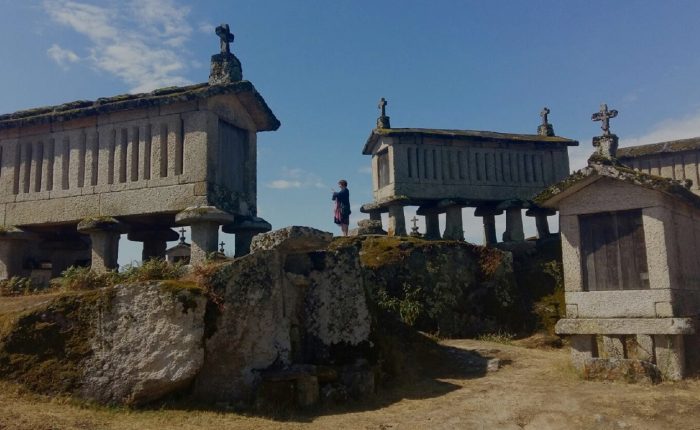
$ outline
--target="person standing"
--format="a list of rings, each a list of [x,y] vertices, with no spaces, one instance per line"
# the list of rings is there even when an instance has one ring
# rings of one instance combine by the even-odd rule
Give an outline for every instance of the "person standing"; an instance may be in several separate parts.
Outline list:
[[[349,191],[347,188],[347,180],[341,179],[338,183],[340,191],[333,190],[333,194],[332,198],[335,202],[334,219],[334,223],[340,225],[343,236],[348,236],[349,217],[351,213],[349,198]]]

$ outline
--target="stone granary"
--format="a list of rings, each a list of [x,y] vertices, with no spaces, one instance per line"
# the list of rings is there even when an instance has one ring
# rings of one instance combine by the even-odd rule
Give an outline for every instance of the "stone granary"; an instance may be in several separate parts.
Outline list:
[[[695,138],[678,140],[631,147],[619,148],[617,155],[618,160],[623,164],[649,174],[679,180],[692,180],[691,191],[700,195],[700,179],[699,174],[700,152],[700,138]]]
[[[144,242],[143,258],[164,257],[166,242],[179,237],[171,228],[176,225],[190,225],[192,232],[192,263],[202,261],[206,254],[217,250],[219,226],[224,225],[224,231],[236,234],[236,253],[245,253],[254,234],[269,229],[269,224],[256,217],[256,133],[262,131],[276,130],[280,123],[252,84],[243,80],[239,61],[228,49],[233,36],[225,25],[216,29],[222,39],[221,52],[212,57],[209,83],[159,89],[148,94],[125,95],[28,110],[0,116],[0,222],[3,227],[0,237],[0,279],[15,275],[28,275],[34,267],[50,266],[54,277],[70,265],[91,263],[96,270],[116,268],[119,235],[128,231],[128,239]]]
[[[592,139],[598,151],[589,159],[589,166],[575,173],[537,196],[536,202],[544,207],[559,210],[565,287],[566,317],[556,324],[557,333],[571,336],[572,359],[575,366],[589,375],[598,369],[619,367],[638,368],[654,363],[665,379],[680,379],[685,373],[685,366],[695,361],[700,345],[695,335],[695,320],[700,313],[700,198],[690,191],[685,183],[640,172],[620,164],[616,157],[617,137],[609,132],[609,127],[605,124],[603,135]]]
[[[369,214],[371,220],[381,220],[381,213],[388,212],[389,220],[388,231],[390,235],[406,235],[403,206],[418,206],[418,214],[425,216],[426,229],[425,238],[438,240],[441,236],[438,221],[439,214],[446,213],[446,227],[442,238],[464,241],[462,207],[476,207],[475,215],[483,218],[485,245],[496,244],[495,216],[506,212],[506,230],[503,237],[505,241],[524,241],[521,209],[529,206],[528,215],[537,217],[538,236],[549,235],[547,216],[555,214],[550,210],[531,206],[529,200],[541,190],[569,175],[568,147],[578,145],[578,141],[556,136],[548,119],[549,109],[545,108],[541,114],[543,122],[538,129],[538,134],[509,134],[486,131],[407,128],[392,128],[385,109],[387,102],[382,97],[380,104],[381,114],[363,149],[363,154],[372,156],[373,203],[363,205],[361,211]]]

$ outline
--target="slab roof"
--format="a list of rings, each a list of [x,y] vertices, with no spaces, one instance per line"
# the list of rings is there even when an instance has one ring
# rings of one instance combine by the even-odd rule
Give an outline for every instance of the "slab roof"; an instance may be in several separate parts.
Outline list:
[[[271,131],[279,128],[280,123],[263,98],[249,81],[240,81],[229,84],[211,85],[205,83],[179,87],[171,87],[158,89],[149,93],[133,94],[127,94],[103,98],[92,101],[80,100],[54,106],[43,107],[20,111],[0,116],[0,130],[14,128],[60,122],[107,113],[133,109],[145,108],[195,100],[223,94],[235,94],[249,113],[259,131]]]
[[[484,142],[501,142],[505,141],[527,143],[536,143],[563,144],[569,146],[578,146],[578,141],[558,136],[546,136],[535,134],[523,134],[503,133],[488,131],[444,129],[404,128],[380,128],[372,130],[363,149],[363,154],[370,155],[372,148],[382,136],[403,136],[416,135],[468,140]]]
[[[598,180],[604,178],[609,178],[639,186],[666,194],[684,201],[694,207],[700,209],[700,197],[689,190],[690,185],[689,181],[680,181],[644,173],[621,164],[615,160],[603,162],[595,161],[589,162],[589,166],[575,172],[563,180],[547,188],[533,198],[533,202],[539,206],[556,209],[560,201]]]
[[[675,153],[700,149],[700,137],[678,140],[662,142],[644,145],[628,147],[622,147],[617,150],[617,155],[618,159],[627,159],[663,153]]]

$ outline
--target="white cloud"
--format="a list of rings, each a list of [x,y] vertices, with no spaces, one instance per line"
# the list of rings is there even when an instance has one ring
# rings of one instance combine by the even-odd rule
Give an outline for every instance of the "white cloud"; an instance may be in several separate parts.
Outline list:
[[[120,3],[111,3],[101,6],[71,1],[61,0],[47,1],[43,3],[44,10],[54,22],[68,27],[87,38],[89,45],[87,58],[91,66],[99,70],[115,75],[129,85],[132,92],[144,92],[160,87],[176,85],[185,85],[191,82],[181,75],[187,68],[188,61],[182,59],[187,53],[183,46],[192,33],[192,27],[187,23],[188,7],[180,6],[173,0],[142,0]]]
[[[79,56],[74,52],[68,49],[65,49],[54,43],[47,51],[48,56],[58,64],[62,68],[67,71],[69,63],[74,63],[80,60]]]
[[[202,33],[207,34],[215,34],[215,25],[208,22],[200,22],[198,26],[198,30]]]
[[[284,167],[282,173],[282,178],[271,181],[266,184],[267,188],[278,189],[305,188],[326,188],[326,187],[320,177],[312,173],[302,169],[296,168],[291,169]]]
[[[267,188],[280,189],[301,188],[303,184],[299,181],[294,181],[278,179],[279,180],[274,180],[267,184]]]
[[[641,136],[624,139],[621,140],[621,146],[633,146],[694,137],[700,136],[700,111],[678,119],[667,119],[660,122],[651,127],[651,131]]]

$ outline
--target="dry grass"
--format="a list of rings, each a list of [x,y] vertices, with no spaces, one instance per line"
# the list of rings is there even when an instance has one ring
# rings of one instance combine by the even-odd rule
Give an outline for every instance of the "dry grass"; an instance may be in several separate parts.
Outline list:
[[[513,345],[473,340],[450,340],[442,343],[456,350],[473,351],[484,357],[498,357],[506,365],[497,372],[466,377],[438,362],[433,363],[441,377],[420,379],[415,383],[381,392],[376,399],[340,409],[320,410],[279,421],[259,416],[249,416],[227,411],[187,410],[167,407],[155,410],[133,410],[80,404],[65,397],[49,397],[32,394],[13,384],[0,383],[0,430],[34,429],[183,429],[402,429],[447,428],[470,429],[498,428],[515,429],[611,429],[630,428],[653,429],[696,429],[700,420],[700,381],[690,380],[677,383],[665,383],[655,386],[580,381],[568,367],[568,351],[529,349]]]

